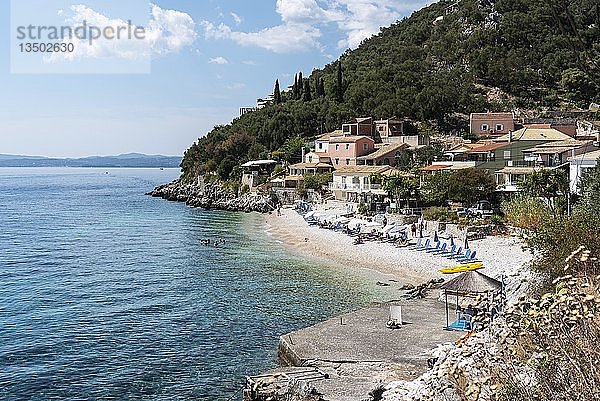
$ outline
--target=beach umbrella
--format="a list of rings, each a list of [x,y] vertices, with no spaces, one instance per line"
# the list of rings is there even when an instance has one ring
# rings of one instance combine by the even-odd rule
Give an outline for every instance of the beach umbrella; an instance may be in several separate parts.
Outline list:
[[[394,228],[396,227],[396,222],[394,221],[389,223],[381,230],[385,233],[389,232]]]
[[[350,229],[354,229],[364,223],[364,221],[359,219],[352,219],[348,222],[347,227]]]
[[[433,240],[434,242],[438,242],[439,241],[439,237],[438,232],[436,229],[434,233],[434,238]]]
[[[389,231],[389,235],[390,234],[401,232],[406,230],[406,226],[395,226]]]

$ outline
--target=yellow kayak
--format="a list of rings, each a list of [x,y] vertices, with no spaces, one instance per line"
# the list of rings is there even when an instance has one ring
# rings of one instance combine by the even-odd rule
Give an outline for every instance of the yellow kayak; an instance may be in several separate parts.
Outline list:
[[[453,267],[440,269],[440,272],[446,274],[459,273],[463,272],[476,270],[482,268],[483,268],[483,263],[479,262],[475,262],[475,263],[466,264],[455,266]]]

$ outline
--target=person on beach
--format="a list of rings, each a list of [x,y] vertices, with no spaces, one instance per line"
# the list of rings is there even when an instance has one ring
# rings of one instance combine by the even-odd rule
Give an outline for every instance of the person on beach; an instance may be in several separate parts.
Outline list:
[[[414,222],[411,226],[411,231],[413,239],[414,237],[415,239],[416,235],[417,228],[415,223]]]

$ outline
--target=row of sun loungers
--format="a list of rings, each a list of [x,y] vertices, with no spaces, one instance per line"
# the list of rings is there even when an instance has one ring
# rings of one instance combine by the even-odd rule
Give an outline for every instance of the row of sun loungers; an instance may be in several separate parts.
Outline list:
[[[463,248],[452,244],[450,247],[448,243],[441,243],[441,241],[437,241],[433,246],[431,243],[431,239],[426,239],[423,243],[423,239],[419,239],[415,244],[408,245],[410,249],[421,251],[456,260],[463,263],[476,261],[476,251],[472,251],[471,249],[466,249],[463,254]]]
[[[347,224],[337,223],[331,223],[320,221],[316,218],[310,216],[304,219],[311,225],[316,225],[322,228],[342,232],[355,239],[354,243],[358,245],[368,241],[379,241],[392,244],[398,247],[406,247],[413,250],[422,251],[438,256],[455,260],[461,263],[468,263],[476,261],[477,252],[469,249],[463,250],[462,246],[451,245],[446,242],[436,241],[432,243],[432,239],[426,239],[420,238],[414,243],[408,243],[406,232],[401,230],[400,235],[393,236],[385,235],[375,230],[368,233],[361,232],[360,226],[353,229],[348,228]],[[303,217],[307,212],[304,210],[297,210]]]

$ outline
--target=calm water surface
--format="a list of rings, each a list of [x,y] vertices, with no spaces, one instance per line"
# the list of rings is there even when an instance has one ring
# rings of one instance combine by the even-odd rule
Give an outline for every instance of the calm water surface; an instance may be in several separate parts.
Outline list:
[[[280,335],[370,302],[375,296],[362,281],[346,272],[310,263],[288,254],[262,231],[263,220],[260,215],[202,211],[142,195],[146,191],[179,175],[175,170],[114,169],[108,170],[86,169],[0,169],[0,400],[226,400],[242,386],[243,376],[276,366],[276,347]],[[202,247],[198,240],[208,237],[226,240],[224,248]]]

